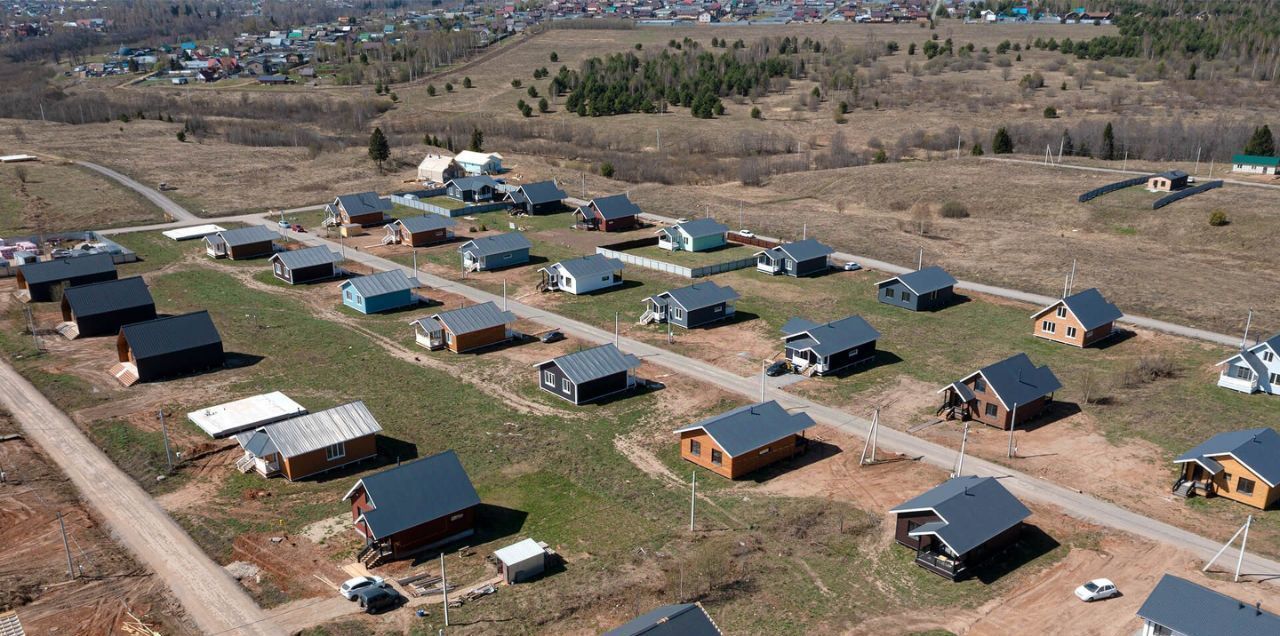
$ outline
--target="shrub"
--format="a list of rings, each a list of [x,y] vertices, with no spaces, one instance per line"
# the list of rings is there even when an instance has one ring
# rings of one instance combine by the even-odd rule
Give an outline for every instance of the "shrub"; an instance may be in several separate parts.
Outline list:
[[[469,89],[473,87],[473,82],[469,76],[464,78],[463,83],[463,88]]]
[[[1058,117],[1058,114],[1054,106],[1046,106],[1043,112],[1043,117],[1047,119],[1053,119]]]
[[[600,175],[606,178],[613,178],[615,171],[614,166],[609,162],[605,162],[600,165]]]
[[[452,84],[453,83],[447,83],[446,82],[445,87],[446,92],[452,92],[454,88]]]
[[[954,201],[948,201],[943,204],[941,208],[941,216],[944,218],[961,219],[970,217],[969,212],[964,204]]]
[[[1225,212],[1221,210],[1213,210],[1209,217],[1209,225],[1215,227],[1221,227],[1229,224],[1229,220]]]
[[[759,107],[753,107],[750,112],[751,119],[758,119],[756,120],[762,119],[762,113]]]
[[[433,98],[437,93],[437,88],[432,84],[427,85],[427,94]]]
[[[1164,355],[1142,356],[1122,373],[1121,382],[1124,387],[1135,387],[1150,383],[1159,379],[1170,378],[1176,375],[1177,370],[1173,361]]]
[[[876,164],[882,164],[887,163],[888,159],[886,151],[882,148],[875,153],[873,157],[872,162]]]
[[[186,142],[186,133],[180,130],[176,135],[177,140],[180,142]],[[1211,219],[1211,225],[1212,223],[1212,217]]]
[[[520,88],[522,85],[522,81],[519,79],[513,79],[511,82],[511,86],[514,88]]]
[[[551,51],[549,58],[552,63],[560,61],[557,53],[553,51],[552,53]]]

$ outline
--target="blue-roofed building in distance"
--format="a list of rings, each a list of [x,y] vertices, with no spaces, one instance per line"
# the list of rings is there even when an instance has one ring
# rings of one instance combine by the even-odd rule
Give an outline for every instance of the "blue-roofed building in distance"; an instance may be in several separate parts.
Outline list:
[[[461,255],[463,269],[470,271],[489,271],[524,264],[530,260],[531,242],[519,232],[511,232],[477,238],[465,243],[458,248]]]
[[[1116,306],[1105,299],[1099,290],[1091,288],[1062,298],[1032,314],[1033,334],[1038,337],[1079,347],[1087,347],[1115,334],[1114,322],[1122,317],[1122,313]]]
[[[1248,603],[1166,573],[1137,611],[1137,616],[1144,622],[1139,636],[1273,636],[1280,633],[1280,615],[1262,609],[1261,605]]]
[[[809,276],[827,271],[830,267],[829,257],[835,250],[813,239],[806,239],[797,242],[787,243],[756,253],[758,271],[776,275],[780,274],[795,277]]]
[[[700,604],[692,603],[662,606],[641,615],[624,624],[605,633],[604,636],[722,636],[722,633],[710,618]]]
[[[960,476],[950,479],[928,491],[893,508],[889,512],[896,516],[895,538],[897,542],[917,552],[916,563],[928,570],[952,580],[960,580],[970,575],[983,561],[1016,542],[1030,511],[993,477]]]
[[[637,382],[632,372],[640,366],[640,360],[633,355],[622,353],[614,344],[610,343],[564,355],[538,364],[539,387],[576,405],[588,403],[634,388]]]
[[[701,252],[723,247],[727,244],[727,238],[728,226],[709,218],[702,218],[658,229],[658,248],[675,251]]]
[[[1006,430],[1013,426],[1020,426],[1039,416],[1052,400],[1053,393],[1062,388],[1061,383],[1047,366],[1036,367],[1025,353],[1020,353],[987,366],[939,390],[944,396],[944,401],[938,412],[949,418],[975,421]]]
[[[806,413],[789,413],[775,400],[741,407],[676,430],[680,440],[682,458],[730,479],[737,479],[766,466],[803,452],[809,446],[803,432],[814,425],[813,419]]]
[[[842,319],[821,324],[801,318],[792,318],[782,328],[786,360],[795,371],[807,375],[822,375],[834,373],[852,365],[871,360],[876,356],[879,332],[860,316],[850,316]]]
[[[544,277],[537,287],[539,291],[565,291],[574,295],[585,294],[623,285],[622,271],[624,266],[621,261],[598,254],[594,254],[558,262],[538,270]]]
[[[1174,460],[1181,467],[1181,474],[1173,489],[1173,493],[1186,497],[1194,495],[1219,496],[1265,510],[1273,507],[1280,494],[1280,434],[1271,428],[1252,429],[1220,433],[1184,453]]]
[[[421,285],[417,279],[409,276],[399,269],[387,271],[345,280],[339,287],[343,304],[363,314],[373,314],[418,304],[418,298],[413,291]]]
[[[941,268],[935,265],[890,278],[877,283],[877,297],[880,302],[916,311],[934,311],[950,305],[955,299],[954,286],[958,281]]]
[[[358,554],[358,560],[368,565],[382,559],[398,559],[474,535],[481,500],[456,454],[450,450],[431,456],[404,463],[358,480],[342,498],[351,504],[354,529],[365,539],[366,547]]]
[[[651,322],[661,323],[665,322],[688,329],[711,324],[731,318],[735,312],[733,302],[740,298],[739,294],[728,286],[720,286],[709,280],[685,287],[667,291],[647,298],[643,301],[646,305],[646,310],[639,320],[642,325]]]

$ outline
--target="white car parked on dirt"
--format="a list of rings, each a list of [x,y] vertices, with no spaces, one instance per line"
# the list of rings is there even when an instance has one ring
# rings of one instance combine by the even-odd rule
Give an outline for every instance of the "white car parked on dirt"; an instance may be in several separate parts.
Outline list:
[[[348,600],[355,600],[360,591],[371,587],[386,587],[386,583],[382,577],[372,576],[361,576],[347,580],[340,585],[339,592]]]
[[[1109,598],[1120,594],[1118,589],[1109,579],[1103,578],[1099,578],[1088,582],[1078,587],[1075,591],[1075,595],[1083,601],[1088,602]]]

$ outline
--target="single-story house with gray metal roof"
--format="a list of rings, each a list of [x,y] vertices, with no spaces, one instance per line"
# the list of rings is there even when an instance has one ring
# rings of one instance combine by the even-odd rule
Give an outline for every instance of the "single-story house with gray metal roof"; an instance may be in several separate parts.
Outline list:
[[[719,629],[706,613],[704,608],[697,603],[662,606],[645,613],[618,627],[606,632],[603,636],[724,636]]]
[[[1144,621],[1140,636],[1274,636],[1280,633],[1280,615],[1262,609],[1261,604],[1250,604],[1181,578],[1165,573],[1137,612],[1137,616]]]
[[[960,476],[950,479],[936,487],[889,510],[896,518],[895,537],[899,543],[917,551],[916,563],[928,570],[953,580],[964,579],[986,559],[1015,542],[1030,511],[993,477]]]
[[[630,201],[627,194],[623,193],[594,199],[575,211],[575,217],[581,225],[588,229],[609,232],[633,230],[638,224],[638,216],[642,213],[639,207]]]
[[[492,201],[498,191],[498,182],[490,176],[484,175],[476,175],[456,178],[449,181],[446,185],[446,196],[463,202],[474,203]]]
[[[551,180],[521,185],[507,193],[505,198],[517,208],[531,215],[546,214],[558,211],[563,207],[563,199],[568,197],[567,193]]]
[[[357,557],[364,563],[383,558],[400,558],[471,536],[475,531],[477,512],[481,501],[455,452],[449,450],[432,456],[404,463],[362,478],[356,482],[342,499],[351,503],[355,531],[365,539],[366,547]]]
[[[64,323],[56,329],[67,338],[117,335],[124,325],[151,320],[157,317],[154,301],[144,280],[139,276],[69,287],[62,293],[61,312]]]
[[[336,264],[342,260],[340,255],[323,246],[317,246],[296,250],[285,251],[274,254],[270,259],[273,275],[277,278],[290,284],[298,284],[334,278],[338,273]]]
[[[1038,337],[1079,347],[1086,347],[1105,339],[1116,333],[1114,329],[1114,322],[1122,317],[1122,312],[1113,304],[1106,300],[1097,288],[1090,288],[1063,298],[1038,311],[1031,316],[1033,324],[1033,334]]]
[[[109,372],[127,387],[139,381],[148,382],[168,377],[185,375],[223,366],[225,358],[221,337],[208,312],[203,310],[186,314],[155,319],[123,326],[117,337],[118,362]]]
[[[343,304],[361,313],[369,314],[392,310],[417,304],[418,299],[413,290],[422,285],[417,279],[409,276],[398,269],[357,277],[345,281],[339,286]]]
[[[539,387],[576,405],[592,402],[634,388],[636,381],[632,373],[640,365],[640,360],[633,355],[622,353],[617,347],[610,343],[564,355],[536,365],[539,373]]]
[[[1185,497],[1198,494],[1205,496],[1220,496],[1264,510],[1271,508],[1280,497],[1280,434],[1270,428],[1252,429],[1220,433],[1184,453],[1174,460],[1181,468],[1182,473],[1172,492]]]
[[[118,276],[113,258],[109,253],[94,254],[27,263],[18,267],[15,277],[19,299],[30,302],[46,302],[60,300],[63,290],[68,287],[117,279]]]
[[[327,216],[326,225],[339,225],[356,224],[364,226],[375,225],[382,223],[389,218],[388,214],[393,208],[390,201],[382,198],[375,192],[365,192],[338,196],[326,209]]]
[[[384,239],[384,244],[396,243],[416,247],[422,247],[447,242],[453,238],[452,227],[456,224],[451,218],[435,214],[426,214],[399,219],[386,226],[387,235]]]
[[[782,328],[786,361],[798,372],[807,375],[821,375],[833,373],[855,364],[873,359],[877,352],[877,343],[880,333],[859,316],[850,316],[842,319],[821,324],[802,318],[792,318]]]
[[[658,248],[674,251],[685,251],[696,252],[705,251],[725,246],[727,242],[726,237],[729,227],[710,218],[701,218],[663,228],[657,231],[659,239]]]
[[[530,257],[531,242],[519,232],[507,233],[482,237],[471,240],[459,247],[463,268],[472,271],[490,271],[527,263]]]
[[[1222,368],[1217,382],[1218,386],[1245,393],[1261,392],[1273,395],[1280,395],[1280,333],[1276,333],[1269,338],[1256,342],[1252,345],[1245,344],[1238,352],[1217,364]]]
[[[994,427],[1005,429],[1023,424],[1039,416],[1051,401],[1054,392],[1062,388],[1060,381],[1047,366],[1036,367],[1025,353],[1020,353],[987,366],[939,390],[944,396],[944,402],[938,413],[965,420],[972,419]]]
[[[1147,179],[1147,190],[1154,191],[1170,192],[1183,189],[1188,185],[1189,176],[1186,172],[1176,169],[1152,175]]]
[[[806,239],[797,242],[787,243],[756,253],[757,263],[757,270],[774,275],[782,274],[794,277],[808,276],[823,272],[830,268],[829,256],[834,253],[833,249],[813,239]]]
[[[227,258],[234,260],[250,259],[271,255],[274,250],[274,241],[279,235],[263,226],[253,225],[248,227],[220,231],[204,237],[207,255],[214,258]]]
[[[954,301],[954,286],[958,281],[938,266],[931,266],[916,271],[907,273],[884,280],[877,283],[877,297],[879,302],[909,309],[915,311],[932,311],[946,307]]]
[[[803,432],[814,425],[813,419],[806,413],[789,413],[774,400],[741,407],[676,430],[680,438],[682,458],[730,479],[735,479],[768,465],[804,451],[808,447]]]
[[[456,353],[460,353],[491,346],[505,342],[513,338],[515,334],[510,328],[516,319],[513,313],[499,309],[492,301],[434,314],[414,321],[415,337],[418,344],[431,350],[448,349]]]
[[[729,286],[722,287],[711,281],[704,281],[686,287],[670,290],[645,299],[646,310],[639,321],[643,324],[650,322],[665,322],[686,328],[695,328],[731,318],[735,312],[734,301],[741,297]]]
[[[376,456],[375,436],[383,430],[362,401],[356,401],[325,410],[297,416],[236,433],[234,437],[243,449],[245,455],[235,464],[242,474],[254,470],[265,477],[280,475],[291,481],[339,468]]]
[[[538,286],[539,291],[566,291],[574,295],[584,294],[623,285],[622,273],[623,265],[621,261],[598,254],[593,254],[577,258],[561,261],[539,269],[544,279]]]

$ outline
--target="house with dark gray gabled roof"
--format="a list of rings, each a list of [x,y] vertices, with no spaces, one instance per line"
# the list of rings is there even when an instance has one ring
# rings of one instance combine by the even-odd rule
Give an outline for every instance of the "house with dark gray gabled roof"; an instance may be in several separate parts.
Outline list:
[[[598,254],[593,254],[587,256],[561,261],[539,269],[543,277],[537,288],[541,291],[566,291],[574,295],[584,294],[623,285],[622,273],[623,265],[621,261]]]
[[[898,543],[916,551],[916,563],[928,570],[952,580],[960,580],[968,576],[987,559],[1016,542],[1030,511],[993,477],[960,476],[951,479],[932,489],[889,510],[896,518],[895,537]]]
[[[510,328],[517,318],[510,312],[501,310],[492,301],[439,313],[414,321],[415,339],[418,344],[431,350],[448,349],[456,353],[460,353],[500,344],[512,339],[515,335]]]
[[[1038,311],[1031,316],[1033,324],[1033,334],[1038,337],[1079,347],[1087,347],[1115,334],[1114,322],[1122,317],[1122,312],[1113,304],[1106,300],[1097,288],[1090,288],[1063,298]]]
[[[594,199],[575,211],[575,216],[581,226],[587,229],[609,232],[624,231],[631,230],[638,226],[638,216],[642,213],[639,207],[629,200],[628,195],[624,193]]]
[[[690,603],[664,606],[651,610],[612,630],[605,632],[604,636],[724,636],[699,603]]]
[[[852,365],[873,360],[877,352],[877,343],[880,333],[859,316],[850,316],[842,319],[821,324],[799,317],[793,318],[782,326],[785,359],[796,372],[806,375],[822,375],[834,373]]]
[[[1260,392],[1273,395],[1280,395],[1280,332],[1269,338],[1240,348],[1239,352],[1220,362],[1216,365],[1222,368],[1218,380],[1218,386],[1245,393],[1253,393]]]
[[[288,250],[274,254],[270,260],[273,275],[278,279],[290,284],[299,284],[334,278],[338,273],[336,264],[342,260],[340,255],[323,246],[317,246],[294,250]]]
[[[399,269],[352,278],[341,283],[339,288],[343,304],[361,313],[370,314],[393,310],[417,304],[419,300],[414,290],[422,285],[417,279],[409,276]]]
[[[632,372],[640,366],[640,360],[633,355],[622,353],[617,347],[610,343],[564,355],[536,365],[539,373],[539,387],[576,405],[584,404],[634,388],[636,380]]]
[[[563,199],[568,197],[567,193],[551,180],[521,185],[507,193],[505,199],[511,203],[516,209],[531,215],[546,214],[559,211],[563,206]]]
[[[126,325],[121,328],[117,337],[118,363],[111,368],[109,373],[127,387],[139,381],[148,382],[170,377],[185,375],[223,366],[225,360],[222,339],[207,310],[182,315],[165,317]]]
[[[730,479],[736,479],[763,467],[804,451],[808,445],[803,432],[814,425],[813,419],[806,413],[789,413],[774,400],[741,407],[676,430],[680,440],[682,458]]]
[[[432,456],[404,463],[362,478],[356,482],[342,499],[351,503],[354,530],[365,540],[366,547],[357,558],[366,565],[384,558],[399,558],[466,538],[474,534],[477,514],[481,501],[455,452],[449,450]]]
[[[731,318],[735,312],[734,301],[741,297],[729,286],[722,287],[709,280],[685,287],[667,291],[645,299],[646,309],[640,320],[641,325],[651,322],[661,323],[665,322],[686,328],[692,328],[711,324]]]
[[[527,263],[530,257],[531,242],[518,231],[482,237],[471,240],[459,247],[463,268],[469,271],[489,271]]]
[[[1189,176],[1186,172],[1176,169],[1152,175],[1147,179],[1147,190],[1155,192],[1170,192],[1183,189],[1188,185]]]
[[[701,218],[657,230],[659,240],[658,247],[666,250],[695,252],[706,251],[725,246],[727,241],[728,226],[709,218]]]
[[[834,253],[833,249],[813,239],[806,239],[797,242],[787,243],[756,253],[758,271],[776,275],[780,274],[796,277],[809,276],[829,270],[829,256]]]
[[[1274,636],[1280,633],[1280,615],[1262,609],[1261,604],[1247,603],[1187,580],[1165,573],[1136,613],[1144,623],[1139,636]]]
[[[69,339],[98,336],[117,335],[124,325],[155,319],[157,315],[154,301],[144,280],[138,276],[81,285],[68,288],[64,291],[61,303],[62,322],[56,330]]]
[[[454,237],[452,230],[455,224],[451,218],[435,214],[426,214],[399,219],[385,226],[387,235],[383,240],[383,244],[396,244],[409,245],[413,247],[422,247],[447,242]]]
[[[1020,353],[987,366],[939,390],[944,396],[944,401],[938,412],[949,418],[978,421],[988,425],[1004,429],[1024,424],[1039,416],[1051,401],[1054,393],[1063,386],[1047,365],[1036,367],[1025,353]]]
[[[365,226],[380,224],[390,218],[388,213],[393,209],[391,202],[382,198],[375,192],[364,192],[354,194],[340,195],[330,205],[326,206],[326,214],[325,225],[340,225],[355,224]]]
[[[361,400],[317,412],[300,415],[239,432],[234,435],[245,454],[235,463],[241,474],[254,470],[264,477],[279,475],[292,481],[343,467],[376,456],[376,435],[382,432],[380,425]]]
[[[1186,497],[1198,494],[1204,496],[1220,496],[1264,510],[1271,508],[1280,497],[1280,434],[1270,428],[1252,429],[1219,433],[1208,440],[1180,455],[1175,461],[1181,467],[1181,474],[1173,489],[1173,493]]]
[[[207,255],[213,258],[228,258],[232,260],[239,260],[270,256],[274,250],[274,241],[279,235],[263,226],[252,225],[247,227],[221,231],[204,236]]]
[[[64,289],[74,286],[117,279],[118,274],[111,254],[102,253],[41,261],[24,264],[18,267],[15,277],[17,288],[17,297],[25,302],[47,302],[59,300]]]
[[[452,179],[446,185],[446,196],[467,203],[475,203],[492,201],[498,191],[498,182],[490,176],[484,175],[477,175]]]
[[[933,311],[947,306],[954,301],[954,285],[958,282],[940,267],[932,266],[877,282],[877,297],[880,302],[916,311]]]

